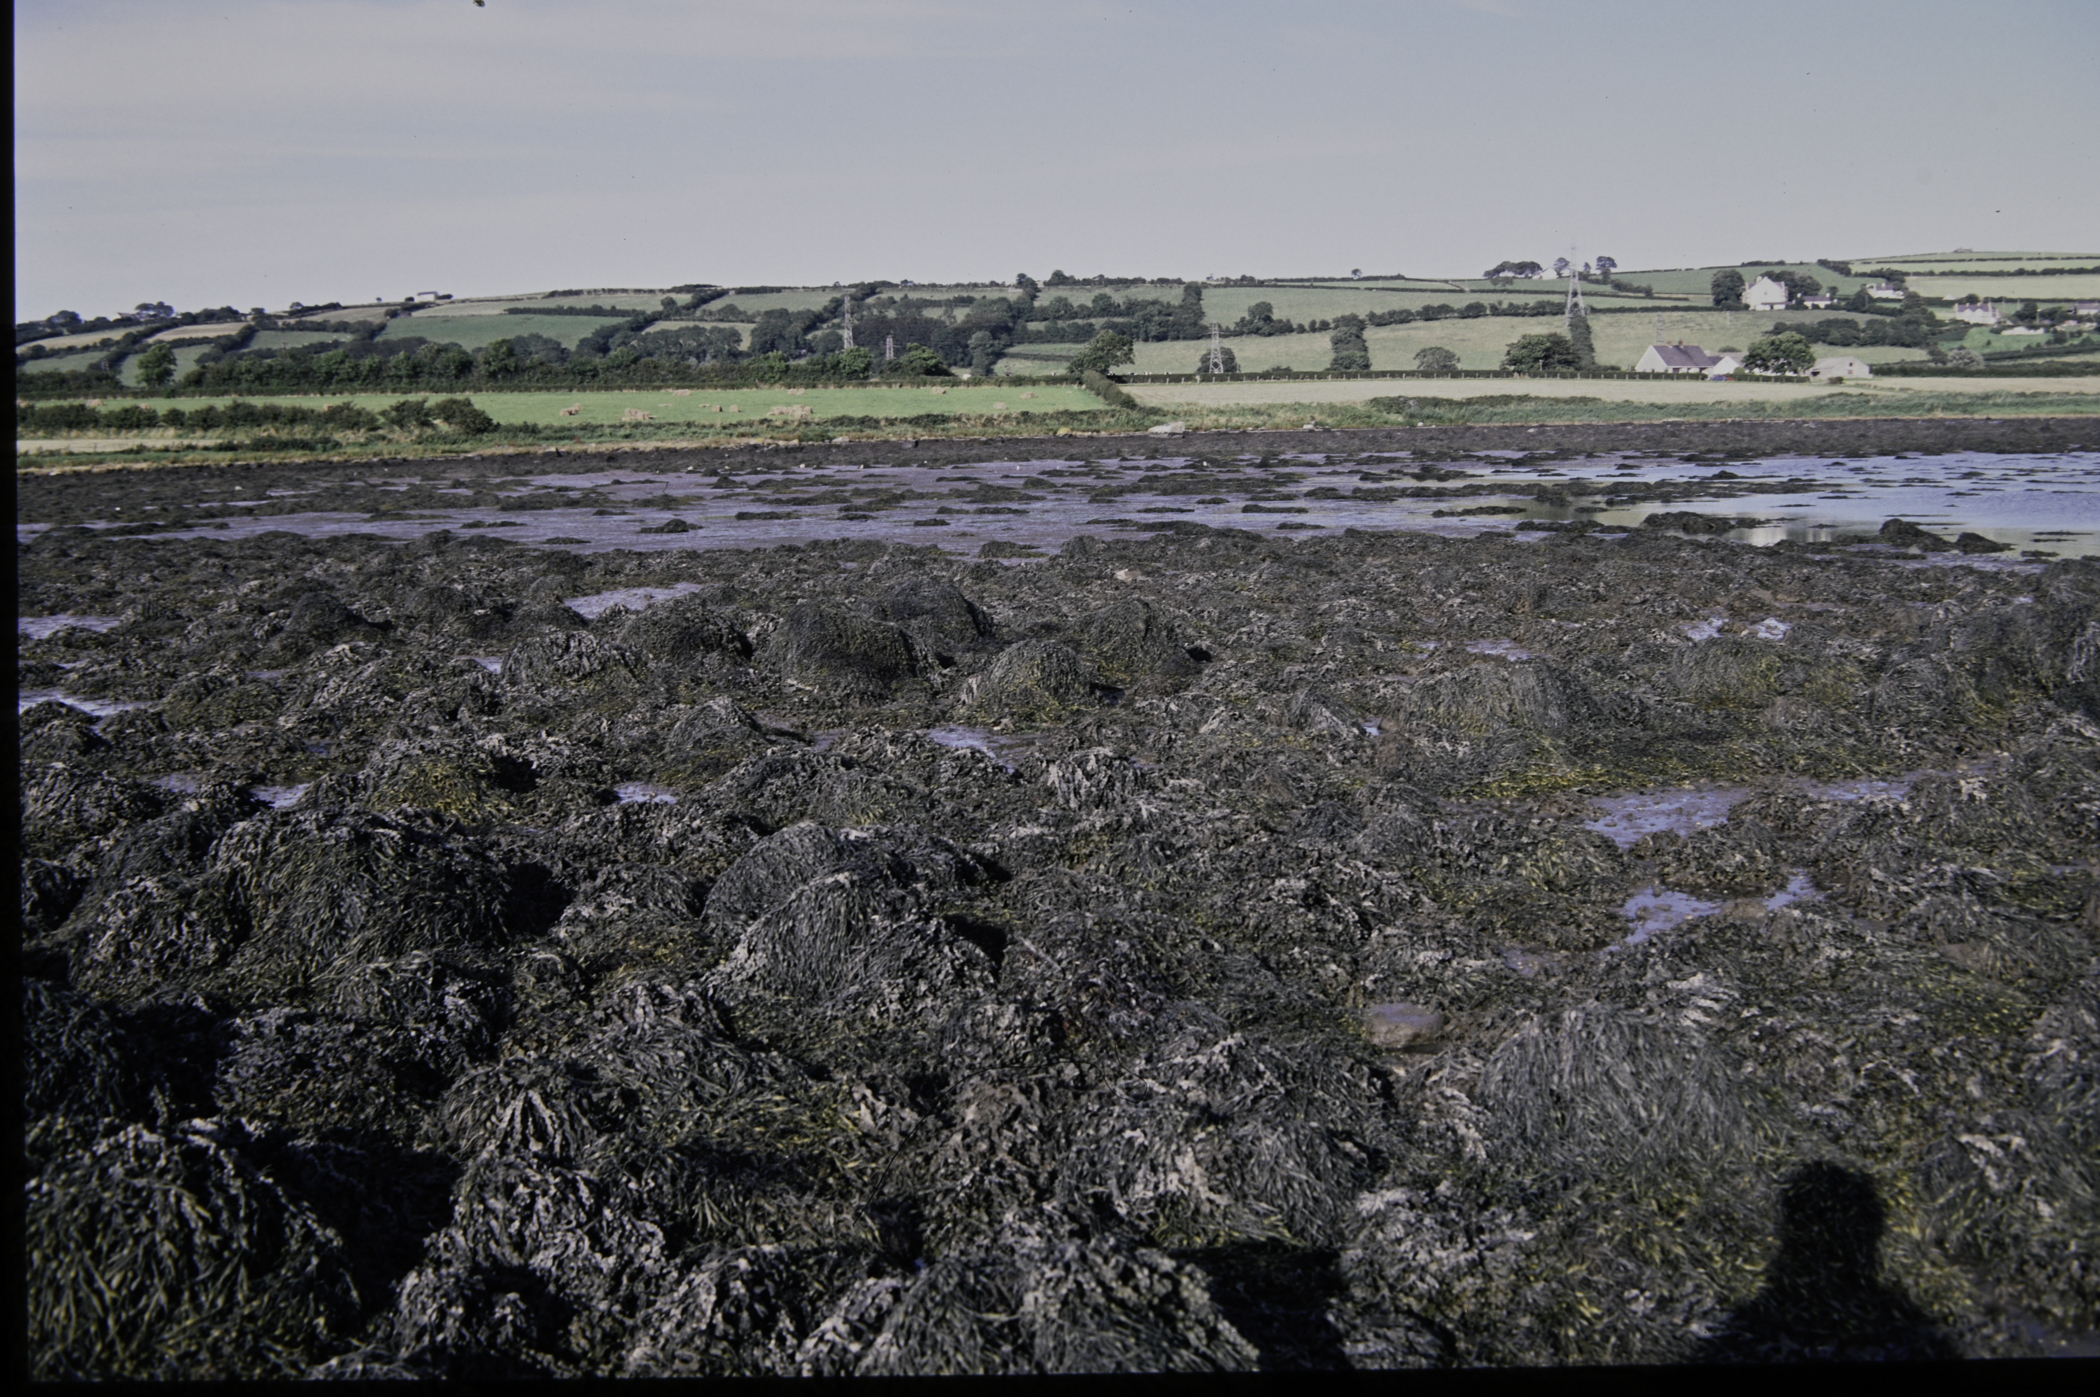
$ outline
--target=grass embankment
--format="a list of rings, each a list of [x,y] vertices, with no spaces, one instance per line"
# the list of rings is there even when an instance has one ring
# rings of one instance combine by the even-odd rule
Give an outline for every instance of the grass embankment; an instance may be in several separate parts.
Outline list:
[[[342,431],[317,422],[185,434],[165,427],[125,432],[91,426],[16,443],[22,469],[68,469],[108,462],[145,466],[225,459],[229,453],[352,458],[544,451],[564,447],[672,448],[774,441],[952,439],[1139,432],[1175,419],[1193,430],[1295,430],[1310,421],[1340,429],[1436,424],[1587,424],[1695,421],[2100,415],[2100,376],[1979,383],[1956,378],[1822,385],[1676,380],[1345,379],[1129,385],[1114,406],[1076,384],[1039,385],[1027,400],[1010,384],[954,385],[945,394],[922,386],[672,393],[661,390],[583,394],[484,394],[473,400],[497,425],[475,436],[439,429]],[[125,406],[197,410],[232,400],[126,400]],[[343,399],[281,397],[245,400],[315,409]],[[353,401],[369,412],[394,401],[383,395]]]

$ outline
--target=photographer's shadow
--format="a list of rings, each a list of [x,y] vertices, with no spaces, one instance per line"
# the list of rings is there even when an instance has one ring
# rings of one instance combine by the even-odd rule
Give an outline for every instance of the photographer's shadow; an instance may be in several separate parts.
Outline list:
[[[1880,1245],[1887,1218],[1876,1185],[1868,1176],[1826,1162],[1803,1166],[1788,1177],[1782,1190],[1779,1250],[1758,1293],[1736,1311],[1692,1356],[1696,1362],[1773,1362],[1952,1359],[1961,1356],[1953,1344],[1924,1311],[1880,1277]]]

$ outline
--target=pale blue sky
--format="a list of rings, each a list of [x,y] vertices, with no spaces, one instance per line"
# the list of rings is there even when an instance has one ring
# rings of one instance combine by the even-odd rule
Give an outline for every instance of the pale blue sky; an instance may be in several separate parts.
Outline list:
[[[1015,273],[1280,276],[1366,271],[1473,276],[1500,259],[1610,254],[1628,268],[1946,249],[2100,250],[2093,94],[2100,67],[2100,6],[2085,0],[1694,4],[1679,0],[1358,0],[948,3],[943,0],[487,0],[157,0],[21,0],[14,6],[17,318],[68,308],[92,315],[164,298],[181,308],[626,285],[1006,278]]]

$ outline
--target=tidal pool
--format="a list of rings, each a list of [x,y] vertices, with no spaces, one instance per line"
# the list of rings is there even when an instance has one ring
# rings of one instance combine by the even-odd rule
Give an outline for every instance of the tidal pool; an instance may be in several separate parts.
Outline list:
[[[405,510],[328,510],[329,489],[348,483],[367,488],[353,470],[316,483],[314,512],[254,515],[255,500],[213,502],[246,507],[229,515],[152,533],[152,537],[249,537],[277,529],[310,536],[365,534],[406,541],[440,530],[478,530],[522,544],[580,551],[761,547],[833,539],[905,540],[972,554],[987,541],[1053,550],[1080,532],[1161,530],[1182,523],[1253,529],[1401,529],[1464,537],[1487,532],[1542,542],[1550,531],[1510,532],[1524,522],[1633,530],[1658,511],[1685,511],[1759,521],[1722,535],[1737,542],[1827,544],[1873,535],[1888,518],[1904,518],[1945,537],[1970,531],[2015,549],[2078,557],[2100,551],[2100,452],[1976,453],[1832,460],[1794,455],[1715,464],[1635,454],[1533,460],[1515,452],[1469,454],[1456,472],[1426,473],[1393,453],[1297,453],[1259,460],[1102,457],[935,465],[909,462],[902,444],[879,444],[860,462],[755,466],[742,459],[730,473],[681,455],[652,470],[644,459],[619,471],[531,474],[481,484],[504,498],[500,507],[449,504],[465,487],[433,487]],[[2032,566],[2014,556],[1932,554],[1919,565]],[[46,521],[17,519],[19,543],[50,527]],[[91,520],[97,529],[139,529],[139,519]],[[409,487],[392,481],[368,488],[400,494]],[[1485,506],[1507,511],[1485,516],[1453,512]]]

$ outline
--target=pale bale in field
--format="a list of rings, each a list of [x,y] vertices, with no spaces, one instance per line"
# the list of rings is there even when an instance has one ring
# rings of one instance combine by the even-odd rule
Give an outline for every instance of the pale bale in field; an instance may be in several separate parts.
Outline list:
[[[622,414],[622,421],[651,421],[656,420],[654,414],[640,409],[632,408],[625,408]]]
[[[813,416],[813,409],[805,405],[782,405],[769,409],[767,415],[797,419],[805,419]]]
[[[581,404],[577,404],[560,410],[560,416],[567,417],[580,415],[583,409]]]

